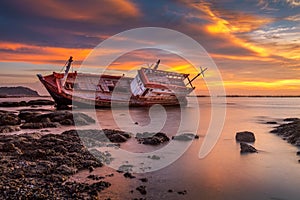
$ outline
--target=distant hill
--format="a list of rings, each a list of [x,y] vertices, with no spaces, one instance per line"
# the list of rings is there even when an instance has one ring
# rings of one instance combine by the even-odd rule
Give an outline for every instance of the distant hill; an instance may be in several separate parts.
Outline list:
[[[29,88],[21,86],[17,86],[19,87],[0,87],[0,97],[4,98],[7,97],[38,97],[40,96],[37,91],[35,91]]]

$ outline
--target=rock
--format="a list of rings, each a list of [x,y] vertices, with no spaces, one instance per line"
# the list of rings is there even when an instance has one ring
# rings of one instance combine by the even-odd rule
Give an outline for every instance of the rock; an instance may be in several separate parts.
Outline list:
[[[286,118],[282,121],[289,122],[298,121],[300,119],[298,118]]]
[[[71,175],[76,173],[77,171],[77,169],[73,167],[71,167],[67,165],[64,164],[55,169],[59,172],[58,173],[66,175]]]
[[[38,122],[36,123],[25,123],[19,127],[23,128],[21,129],[35,129],[50,128],[55,128],[59,126],[58,123],[48,122]]]
[[[54,105],[55,103],[55,102],[51,100],[42,99],[38,99],[36,100],[31,100],[27,102],[27,105],[31,106],[34,105]]]
[[[61,121],[60,124],[63,125],[74,125],[74,124],[73,120],[69,119],[65,119]]]
[[[14,154],[20,155],[24,153],[17,147],[12,143],[8,142],[9,143],[4,143],[2,146],[2,151],[7,152],[16,153]]]
[[[130,173],[130,172],[125,172],[123,176],[126,178],[131,178],[129,179],[137,178]]]
[[[138,133],[136,134],[136,138],[138,141],[140,143],[148,145],[159,145],[163,143],[168,142],[170,140],[168,136],[164,133],[159,132],[157,133],[151,133],[146,132],[142,133]]]
[[[241,132],[237,132],[236,135],[236,140],[240,142],[254,142],[255,140],[255,138],[254,133],[248,131],[245,131]]]
[[[146,178],[140,178],[139,180],[142,182],[148,182],[148,179]]]
[[[87,125],[95,123],[95,120],[87,115],[83,113],[74,113],[73,116],[73,120],[75,125]]]
[[[27,105],[25,101],[20,101],[22,102],[0,102],[0,107],[15,107],[26,106]]]
[[[109,140],[110,142],[117,143],[121,143],[126,142],[130,137],[131,139],[131,134],[123,131],[107,129],[103,129],[103,131],[105,135]]]
[[[300,120],[295,120],[294,119],[295,118],[287,118],[289,119],[293,119],[294,121],[292,121],[288,123],[281,124],[281,125],[276,127],[271,131],[270,131],[271,133],[275,133],[280,136],[285,140],[290,143],[297,146],[300,146]]]
[[[241,142],[240,145],[241,150],[239,151],[242,153],[256,153],[257,151],[254,147],[246,143]]]
[[[33,118],[42,113],[34,111],[31,111],[21,110],[18,115],[18,116],[21,120],[25,120],[27,122],[31,120]]]
[[[93,180],[100,180],[106,178],[102,176],[93,175],[89,175],[89,176],[86,177]]]
[[[174,140],[185,141],[189,141],[194,139],[198,139],[199,137],[200,136],[190,133],[184,133],[180,135],[172,136],[173,141]]]
[[[89,170],[90,173],[94,171],[94,167],[92,165],[91,167],[90,165]]]
[[[142,195],[146,195],[147,194],[146,187],[147,186],[140,186],[135,189],[140,192]]]
[[[48,113],[44,114],[40,114],[33,116],[35,117],[28,118],[27,122],[43,122],[46,120],[49,122],[56,122],[61,124],[62,125],[74,125],[78,126],[87,125],[94,123],[95,123],[95,120],[83,113],[74,113],[67,111],[55,111]]]
[[[187,191],[185,190],[181,191],[176,192],[179,193],[177,194],[183,195],[187,194]]]
[[[266,124],[277,124],[277,122],[275,121],[270,121],[266,122]]]
[[[72,110],[72,107],[71,107],[67,105],[60,105],[56,104],[55,106],[57,110]]]
[[[21,123],[21,122],[20,118],[16,115],[12,113],[0,113],[0,126],[11,125],[20,125]]]
[[[156,155],[151,155],[153,156],[148,156],[148,158],[155,160],[159,160],[160,158],[160,157]]]
[[[0,133],[7,133],[19,131],[21,130],[19,126],[0,126]]]
[[[121,165],[118,169],[117,171],[121,173],[123,172],[127,172],[132,171],[133,165],[132,165],[126,164],[128,165]]]
[[[113,177],[115,175],[112,173],[105,176],[109,177]]]
[[[88,197],[91,199],[96,199],[98,192],[110,186],[109,182],[98,182],[90,184],[86,183],[70,182],[68,180],[70,176],[80,170],[87,169],[91,166],[94,167],[101,167],[102,163],[97,160],[82,144],[78,135],[74,133],[71,132],[62,134],[51,134],[35,136],[30,134],[10,135],[0,135],[0,172],[1,176],[0,187],[0,199],[18,199],[21,197],[28,199],[85,199]],[[97,180],[102,178],[95,176],[93,179]]]

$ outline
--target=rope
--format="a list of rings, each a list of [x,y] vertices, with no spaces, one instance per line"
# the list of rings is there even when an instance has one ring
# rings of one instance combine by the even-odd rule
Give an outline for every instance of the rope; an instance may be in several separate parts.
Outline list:
[[[60,71],[61,73],[63,70],[66,66],[68,62],[67,60],[65,64]]]

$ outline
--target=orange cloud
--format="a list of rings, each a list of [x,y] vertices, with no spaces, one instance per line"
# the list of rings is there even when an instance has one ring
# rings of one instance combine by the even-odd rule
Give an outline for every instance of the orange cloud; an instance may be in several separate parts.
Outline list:
[[[76,60],[82,60],[87,56],[91,49],[64,48],[60,47],[46,47],[30,45],[18,43],[7,43],[3,42],[1,43],[0,44],[0,50],[4,51],[2,52],[1,53],[1,57],[0,61],[2,62],[9,61],[18,61],[36,63],[52,63],[58,61],[63,61],[67,59],[70,55],[76,56]]]
[[[61,1],[59,0],[43,1],[25,0],[19,3],[25,7],[28,7],[28,10],[35,13],[39,16],[49,17],[51,18],[65,20],[87,21],[89,22],[98,20],[100,22],[105,24],[106,23],[115,24],[113,23],[118,22],[122,19],[130,18],[134,18],[140,16],[141,14],[139,10],[135,4],[129,0],[108,0],[94,1],[90,2],[88,1],[84,3],[82,2],[79,3],[75,1]]]
[[[269,56],[268,50],[263,47],[258,46],[236,36],[237,33],[242,33],[249,32],[258,28],[259,27],[272,21],[271,19],[261,18],[255,17],[250,15],[242,14],[235,14],[234,17],[229,20],[226,20],[220,17],[214,12],[210,8],[209,4],[194,4],[193,6],[200,11],[204,12],[210,19],[210,24],[206,25],[205,29],[209,34],[213,34],[222,37],[226,37],[230,42],[234,44],[250,50],[260,56],[265,57]]]

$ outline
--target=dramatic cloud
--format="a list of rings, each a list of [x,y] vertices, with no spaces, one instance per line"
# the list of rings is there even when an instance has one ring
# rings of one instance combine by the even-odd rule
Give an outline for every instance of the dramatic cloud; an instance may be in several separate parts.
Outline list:
[[[15,81],[30,82],[36,81],[34,74],[39,72],[56,70],[62,66],[70,55],[74,56],[75,69],[99,43],[113,35],[128,29],[151,26],[168,28],[179,31],[191,37],[204,47],[216,63],[222,74],[226,88],[228,93],[238,93],[242,91],[250,93],[261,93],[292,94],[299,91],[300,57],[300,2],[296,0],[268,0],[246,1],[231,0],[221,1],[189,0],[160,0],[156,1],[140,0],[89,0],[85,1],[77,0],[67,0],[63,1],[55,0],[36,1],[32,0],[14,1],[5,0],[0,2],[0,24],[2,28],[0,35],[0,63],[2,80],[9,81],[15,75]],[[158,59],[162,59],[162,66],[169,70],[194,74],[189,63],[176,54],[157,49],[148,50],[142,49],[124,55],[113,62],[109,67],[112,73],[119,74],[148,63],[153,63]],[[103,56],[117,54],[120,49],[127,47],[121,45],[123,41],[129,41],[133,44],[137,43],[152,44],[147,40],[131,38],[119,38],[115,46],[97,52]],[[95,70],[104,66],[94,65],[86,67],[86,71],[96,72]],[[190,50],[183,52],[195,57],[200,57],[201,53]],[[170,39],[167,35],[159,38]],[[153,35],[160,33],[145,33]],[[163,41],[153,41],[158,44]],[[204,83],[199,81],[199,87]],[[243,90],[246,86],[250,90]],[[209,69],[207,75],[211,76]]]

